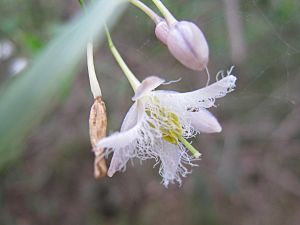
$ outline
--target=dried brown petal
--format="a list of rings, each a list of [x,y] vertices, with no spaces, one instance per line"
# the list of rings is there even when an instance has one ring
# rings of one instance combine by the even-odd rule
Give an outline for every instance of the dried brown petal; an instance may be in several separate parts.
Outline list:
[[[107,120],[105,103],[103,102],[101,97],[97,97],[94,102],[94,103],[91,108],[89,121],[89,125],[90,139],[93,149],[96,147],[96,143],[101,139],[106,136],[107,124]],[[105,159],[102,154],[98,154],[95,159],[94,166],[94,174],[96,178],[98,178],[106,176],[107,172],[107,167]]]

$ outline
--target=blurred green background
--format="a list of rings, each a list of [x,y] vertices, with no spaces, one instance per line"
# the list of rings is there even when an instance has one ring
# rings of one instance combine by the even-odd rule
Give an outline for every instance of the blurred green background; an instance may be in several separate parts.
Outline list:
[[[207,38],[210,48],[210,59],[209,68],[213,81],[218,70],[225,70],[234,64],[234,72],[238,78],[236,90],[224,98],[217,101],[217,108],[211,109],[223,126],[223,133],[210,135],[202,134],[194,141],[195,145],[203,154],[203,158],[184,181],[181,187],[171,184],[167,190],[161,185],[157,167],[153,168],[153,161],[135,162],[134,167],[129,164],[126,173],[118,173],[111,179],[94,180],[93,175],[93,160],[88,133],[88,119],[90,107],[93,101],[88,82],[84,48],[89,37],[94,36],[99,43],[95,52],[95,63],[109,117],[109,133],[117,131],[131,103],[132,90],[111,55],[105,42],[101,43],[101,25],[104,18],[112,22],[111,32],[115,44],[134,73],[141,79],[151,75],[158,75],[168,80],[173,80],[182,77],[182,81],[163,87],[184,92],[205,86],[206,74],[191,71],[185,68],[172,58],[167,50],[154,36],[152,21],[130,4],[123,12],[123,6],[108,0],[99,1],[87,10],[87,15],[82,15],[77,0],[52,1],[38,0],[0,0],[0,224],[18,224],[22,225],[37,224],[102,224],[213,225],[267,225],[300,224],[300,76],[300,1],[294,0],[163,0],[178,19],[191,20],[200,26]],[[144,0],[151,8],[156,9],[150,0]]]

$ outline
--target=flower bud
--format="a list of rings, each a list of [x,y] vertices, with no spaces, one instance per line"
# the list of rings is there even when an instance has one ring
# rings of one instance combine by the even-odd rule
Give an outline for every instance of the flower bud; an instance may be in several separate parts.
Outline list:
[[[207,42],[201,30],[194,23],[186,21],[181,21],[177,22],[170,26],[165,21],[161,21],[163,22],[158,23],[155,30],[155,33],[158,39],[168,46],[168,48],[172,55],[180,62],[187,67],[193,70],[201,71],[206,68],[209,60],[209,50]]]
[[[157,24],[155,28],[155,34],[158,39],[166,45],[167,45],[167,40],[169,31],[169,27],[166,21],[164,20],[163,20]]]
[[[107,122],[106,110],[105,103],[103,102],[101,97],[100,96],[95,99],[94,103],[91,108],[89,121],[89,125],[90,139],[93,149],[95,149],[97,142],[101,139],[106,136]],[[103,151],[97,149],[97,154],[95,158],[94,165],[94,174],[96,178],[98,178],[106,176],[107,172],[107,167],[106,162],[104,158]]]

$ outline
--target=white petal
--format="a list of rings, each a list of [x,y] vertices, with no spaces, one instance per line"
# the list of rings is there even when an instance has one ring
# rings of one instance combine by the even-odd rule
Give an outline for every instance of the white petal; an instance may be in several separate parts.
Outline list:
[[[136,125],[138,118],[137,102],[135,102],[131,107],[127,113],[123,121],[120,131],[122,132],[130,129],[134,126]]]
[[[128,161],[131,157],[133,155],[134,149],[128,149],[128,152],[122,151],[116,151],[113,156],[111,161],[110,164],[107,174],[110,178],[111,177],[113,176],[115,172],[120,171],[124,169]]]
[[[235,86],[236,78],[235,76],[231,75],[228,76],[208,86],[198,90],[190,92],[179,94],[181,95],[180,97],[188,98],[192,98],[193,100],[196,96],[198,99],[198,101],[204,101],[207,99],[214,99],[223,97],[228,93],[232,91]]]
[[[100,149],[102,148],[106,148],[108,149],[112,148],[115,149],[124,147],[129,145],[137,139],[139,128],[140,130],[140,123],[137,123],[134,127],[127,131],[121,132],[117,132],[108,137],[102,139],[97,143],[96,147]],[[96,153],[97,155],[97,150]]]
[[[144,106],[140,101],[137,101],[136,110],[134,106],[129,110],[127,119],[125,118],[123,126],[124,131],[116,133],[108,137],[102,139],[96,144],[95,154],[98,154],[98,149],[104,149],[106,155],[113,151],[114,153],[108,172],[108,176],[112,176],[115,172],[120,170],[125,169],[127,163],[130,158],[138,157],[142,159],[153,158],[149,149],[153,149],[152,148],[154,137],[154,133],[150,130],[149,125],[147,121],[147,114],[145,113]],[[130,119],[134,120],[134,112],[137,112],[137,121],[135,125],[131,128],[127,130],[124,129],[129,127],[134,124]]]
[[[127,149],[127,151],[115,151],[111,160],[109,169],[107,173],[109,177],[112,177],[115,172],[123,169],[130,158],[131,155],[133,155],[134,149]],[[121,129],[119,134],[123,134],[122,132],[128,130],[132,128],[137,124],[138,118],[137,102],[135,102],[131,107],[127,113],[124,119],[122,124]]]
[[[163,182],[166,187],[167,187],[170,182],[173,183],[176,181],[181,182],[181,179],[178,173],[178,169],[180,162],[180,156],[181,158],[180,150],[177,145],[176,145],[163,141],[163,144],[162,149],[156,149],[158,153],[161,163],[161,165],[159,171],[160,174],[163,178]]]
[[[143,80],[141,84],[136,91],[134,96],[133,96],[132,100],[135,101],[142,97],[146,94],[150,92],[165,82],[166,81],[158,77],[154,76],[149,76],[151,77],[148,77],[144,80]]]
[[[167,187],[169,183],[172,183],[177,182],[181,185],[181,178],[186,176],[189,172],[187,168],[186,169],[185,164],[190,164],[188,165],[193,166],[195,165],[190,162],[192,161],[192,157],[188,155],[184,147],[181,148],[180,146],[172,144],[168,142],[164,141],[162,141],[162,145],[158,149],[157,146],[153,150],[155,151],[161,162],[159,170],[159,174],[161,175],[163,179],[162,181],[165,187]]]
[[[116,133],[108,137],[101,140],[97,143],[97,148],[101,149],[104,149],[106,153],[110,153],[112,149],[114,152],[110,165],[108,172],[108,176],[112,176],[116,171],[121,170],[126,167],[125,166],[129,159],[135,156],[135,143],[134,143],[138,137],[139,133],[140,124],[138,123],[136,126],[129,130],[124,132]],[[95,153],[97,154],[97,149],[96,149]]]
[[[236,77],[232,75],[229,75],[218,81],[204,88],[195,91],[193,91],[197,93],[197,95],[201,95],[204,98],[218,98],[223,97],[228,93],[234,90],[232,89],[235,88]],[[192,93],[194,92],[189,92]]]
[[[196,131],[206,133],[217,133],[222,131],[222,129],[219,123],[213,114],[208,111],[209,110],[203,109],[199,109],[199,111],[195,112],[188,112],[188,116],[189,115],[191,120],[191,124],[194,128]]]
[[[162,103],[163,104],[169,106],[173,108],[184,107],[185,109],[190,108],[208,108],[214,105],[215,99],[223,97],[228,93],[234,90],[236,79],[236,77],[232,75],[228,75],[222,79],[204,88],[190,92],[182,93],[178,93],[162,91],[158,91],[152,92],[157,95]]]
[[[120,132],[117,132],[108,137],[102,139],[97,143],[96,147],[99,148],[120,148],[128,145],[134,141],[137,138],[139,130],[141,129],[143,118],[146,115],[144,111],[144,107],[142,103],[138,102],[132,106],[126,116],[124,120],[125,124],[122,125],[124,131]],[[135,126],[131,127],[132,128],[127,130],[124,128],[128,128],[133,124],[132,120],[135,120],[132,114],[137,113]]]

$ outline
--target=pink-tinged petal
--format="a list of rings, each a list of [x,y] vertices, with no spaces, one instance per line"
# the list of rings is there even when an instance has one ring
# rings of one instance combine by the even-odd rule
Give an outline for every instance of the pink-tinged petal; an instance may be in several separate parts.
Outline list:
[[[145,95],[146,94],[150,92],[165,82],[166,81],[158,77],[154,76],[151,76],[143,80],[141,84],[136,91],[134,96],[133,96],[132,100],[135,101],[139,99]]]
[[[212,113],[205,109],[199,109],[199,111],[195,112],[188,112],[188,116],[190,117],[192,128],[193,126],[195,130],[199,132],[208,133],[218,133],[222,131],[222,128],[218,121]]]
[[[201,71],[205,69],[209,60],[209,50],[207,42],[205,37],[202,31],[194,23],[186,21],[180,21],[169,27],[167,38],[167,45],[169,50],[174,57],[180,62],[187,67],[191,69]]]
[[[163,20],[157,24],[155,28],[155,34],[158,39],[166,45],[167,45],[167,39],[169,31],[169,27],[166,21],[164,20]]]

